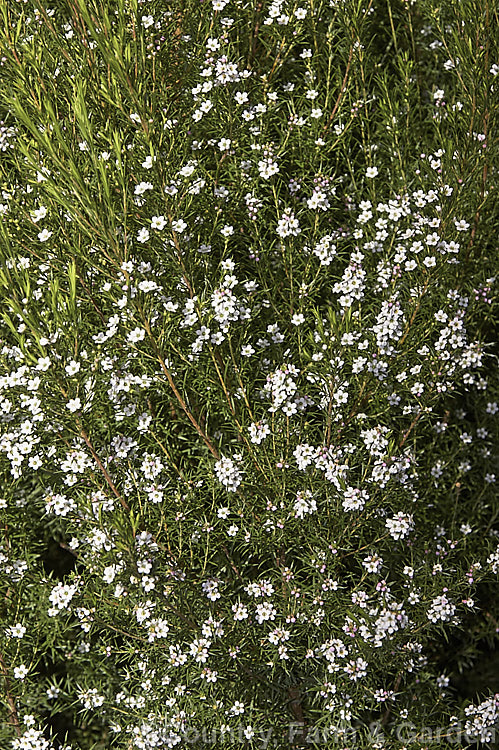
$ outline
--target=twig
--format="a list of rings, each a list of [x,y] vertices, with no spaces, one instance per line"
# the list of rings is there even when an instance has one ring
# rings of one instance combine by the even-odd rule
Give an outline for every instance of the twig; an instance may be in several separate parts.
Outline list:
[[[327,122],[324,127],[324,133],[328,130],[335,116],[345,92],[347,82],[349,75],[352,60],[353,56],[353,46],[351,46],[349,51],[349,55],[348,59],[345,73],[341,87],[336,101],[330,116]]]
[[[195,418],[188,407],[182,396],[178,390],[160,352],[155,339],[153,335],[148,321],[144,316],[143,321],[146,331],[152,343],[159,363],[177,400],[191,423],[210,451],[215,458],[220,459],[219,453],[201,426]]]
[[[392,707],[390,703],[381,721],[381,726],[386,726],[390,716]],[[394,693],[396,693],[400,685],[402,678],[402,673],[399,673],[396,680],[394,687]]]
[[[413,429],[417,423],[421,416],[422,412],[421,410],[415,417],[411,423],[408,429],[407,429],[398,445],[399,449],[403,447]]]
[[[94,460],[97,464],[111,490],[120,502],[123,507],[129,512],[130,508],[115,486],[109,474],[96,453],[90,440],[79,419],[75,421],[80,430],[80,435],[86,444],[90,451]]]
[[[222,543],[222,548],[232,568],[236,574],[238,578],[242,581],[243,579],[239,571],[231,557],[226,545]]]
[[[6,697],[9,708],[9,713],[7,721],[10,725],[14,727],[17,737],[21,737],[22,733],[16,707],[14,699],[10,690],[10,684],[7,669],[2,655],[0,652],[0,670],[4,678],[5,684],[5,689]]]
[[[222,366],[223,366],[219,351],[213,350],[211,346],[209,346],[210,354],[225,395],[229,408],[236,424],[241,441],[245,444],[254,463],[258,471],[262,473],[266,480],[269,481],[267,476],[254,457],[254,453],[251,447],[240,423],[237,418],[235,408],[231,400],[230,395],[217,362]],[[241,384],[241,387],[248,409],[250,409],[240,378],[238,379]],[[233,354],[231,349],[231,353],[233,361],[234,362]]]

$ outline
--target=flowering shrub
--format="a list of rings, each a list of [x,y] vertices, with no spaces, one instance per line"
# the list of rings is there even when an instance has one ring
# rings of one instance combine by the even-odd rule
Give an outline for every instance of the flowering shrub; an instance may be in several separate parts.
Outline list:
[[[497,11],[489,1],[269,0],[50,2],[23,0],[2,7],[2,161],[0,410],[2,622],[0,641],[5,747],[21,749],[219,747],[445,747],[448,743],[493,742],[498,700],[487,691],[463,703],[453,680],[459,670],[471,668],[483,641],[497,638],[499,607],[491,589],[499,571],[496,485],[498,388],[494,314],[497,308],[497,73]]]

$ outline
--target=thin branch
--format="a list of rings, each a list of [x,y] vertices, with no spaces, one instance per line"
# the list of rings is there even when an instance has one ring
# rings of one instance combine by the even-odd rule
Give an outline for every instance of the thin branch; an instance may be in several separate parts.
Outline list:
[[[415,417],[411,423],[408,429],[407,429],[398,445],[399,449],[403,447],[409,436],[412,431],[421,417],[422,411],[420,411]]]
[[[345,73],[341,87],[336,101],[330,116],[327,122],[324,127],[324,133],[328,130],[335,116],[345,92],[350,70],[352,60],[353,56],[353,46],[351,46],[349,51],[349,55],[348,59]]]
[[[14,727],[17,737],[22,737],[22,732],[14,699],[10,690],[10,685],[8,673],[2,654],[0,652],[0,670],[4,678],[5,684],[5,691],[7,703],[9,707],[9,712],[7,720],[7,723]]]
[[[80,435],[86,444],[90,451],[94,460],[97,464],[107,483],[113,493],[120,502],[123,507],[128,511],[131,509],[117,489],[112,480],[109,474],[96,453],[90,440],[79,419],[75,420],[80,430]]]
[[[152,333],[148,320],[144,317],[143,322],[147,333],[153,345],[157,359],[177,400],[191,423],[210,451],[215,458],[220,459],[219,453],[201,426],[191,412],[181,394],[178,390],[160,352],[157,343]]]
[[[231,567],[241,581],[243,581],[243,579],[237,567],[234,562],[226,545],[222,544],[222,548],[231,566]]]
[[[256,460],[254,453],[239,421],[237,418],[235,408],[231,400],[230,395],[220,370],[218,366],[217,361],[223,366],[223,363],[220,356],[220,353],[209,346],[210,354],[225,395],[228,405],[238,430],[239,436],[246,446],[253,462],[259,472],[262,473],[266,480],[269,481],[267,476]],[[244,398],[249,409],[249,405],[240,378],[239,379]],[[232,349],[231,347],[231,353],[235,367],[236,367],[233,356]]]
[[[390,703],[381,721],[381,726],[386,726],[390,716],[392,708],[392,704]],[[394,686],[394,693],[397,693],[399,687],[402,680],[402,673],[399,673],[396,679]]]

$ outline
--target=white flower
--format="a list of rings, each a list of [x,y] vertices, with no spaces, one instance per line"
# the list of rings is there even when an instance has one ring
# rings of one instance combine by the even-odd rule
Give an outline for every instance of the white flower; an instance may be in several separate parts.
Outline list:
[[[453,616],[455,612],[455,606],[444,594],[433,599],[432,604],[427,613],[428,619],[435,623],[440,620],[443,622],[450,620]]]
[[[220,231],[221,234],[226,238],[233,235],[234,234],[234,230],[233,226],[229,225],[225,225]]]
[[[365,557],[362,564],[368,572],[373,573],[379,573],[383,564],[383,559],[376,555],[370,555]]]
[[[373,178],[377,176],[378,174],[378,168],[376,167],[368,167],[366,170],[366,177],[369,178]]]
[[[138,242],[142,243],[142,244],[148,241],[150,237],[150,234],[148,229],[144,227],[139,230],[137,237]]]
[[[187,226],[186,222],[181,219],[172,222],[172,227],[174,231],[180,234],[184,232],[187,227]]]
[[[140,195],[144,194],[146,190],[151,190],[153,189],[153,185],[151,183],[147,182],[140,182],[139,184],[135,186],[134,193],[136,195]]]
[[[344,672],[348,674],[351,680],[356,681],[365,676],[366,676],[368,663],[360,657],[355,660],[350,660],[344,668]]]
[[[154,23],[154,19],[153,16],[149,15],[147,16],[143,15],[141,19],[143,27],[146,29],[150,27]]]
[[[102,579],[105,583],[109,583],[109,584],[113,582],[118,571],[117,565],[110,565],[105,567],[103,572]]]
[[[261,177],[267,180],[273,175],[279,172],[279,165],[270,158],[268,157],[258,162],[258,167],[259,173]]]
[[[42,231],[38,233],[38,239],[42,242],[46,241],[47,240],[51,237],[53,233],[47,229],[43,229]]]
[[[22,623],[17,623],[17,624],[6,629],[6,636],[10,637],[22,639],[26,632],[26,627],[21,624]]]
[[[250,441],[255,444],[259,445],[270,433],[270,428],[267,422],[260,422],[256,423],[253,423],[247,428],[250,433]]]
[[[248,618],[248,608],[240,603],[232,605],[232,610],[234,614],[234,620],[237,621],[243,620]]]
[[[29,669],[23,664],[22,663],[19,667],[15,667],[13,671],[14,678],[17,679],[23,680],[27,675],[29,671]]]
[[[47,211],[46,207],[42,205],[38,209],[34,209],[31,213],[31,217],[34,223],[36,223],[47,215]]]
[[[231,708],[227,713],[233,716],[235,716],[243,714],[245,710],[244,703],[240,701],[235,701],[234,705]]]
[[[357,488],[347,487],[344,493],[344,499],[342,504],[345,511],[362,510],[366,502],[369,498],[369,494],[365,490],[361,490]]]
[[[241,475],[239,470],[234,461],[226,457],[223,457],[215,463],[215,472],[219,481],[231,492],[235,492],[241,483]]]
[[[59,611],[68,607],[77,590],[76,584],[70,585],[59,582],[52,590],[49,597],[50,601],[54,606],[48,612],[50,616],[54,616]]]
[[[77,398],[71,399],[66,403],[66,408],[72,413],[73,413],[81,409],[82,404],[80,399],[78,396]]]
[[[206,43],[206,45],[208,50],[211,51],[216,51],[221,48],[220,47],[220,43],[218,39],[214,37],[209,37]]]
[[[216,580],[210,579],[202,583],[202,589],[205,594],[210,601],[215,601],[220,598],[221,594],[218,590],[219,584]]]
[[[96,688],[92,688],[85,691],[79,692],[78,699],[86,709],[96,708],[102,706],[104,702],[104,696],[99,695]]]
[[[75,361],[76,360],[72,360],[65,366],[65,370],[67,374],[71,376],[74,375],[79,372],[81,365],[80,363]]]
[[[208,650],[212,642],[204,638],[196,639],[190,645],[190,651],[191,655],[197,663],[205,663],[208,657]]]
[[[282,215],[280,220],[278,221],[277,230],[278,237],[285,238],[291,235],[296,236],[301,232],[298,221],[295,217],[293,212],[288,208]]]
[[[263,622],[270,620],[275,620],[276,614],[277,616],[277,611],[273,605],[269,602],[265,602],[256,606],[255,615],[256,619],[259,624],[263,624]]]
[[[312,497],[312,492],[309,490],[305,490],[301,492],[298,492],[294,504],[294,509],[295,517],[301,519],[303,518],[305,514],[313,514],[317,509],[316,501]]]
[[[190,177],[194,172],[196,168],[197,161],[195,159],[194,161],[190,161],[179,170],[179,175],[183,177]]]
[[[207,113],[213,108],[213,104],[210,99],[208,99],[201,103],[200,108],[201,112],[203,113]]]
[[[145,337],[145,330],[141,328],[137,327],[128,334],[127,339],[128,343],[136,343],[143,340]]]
[[[223,138],[218,142],[218,146],[221,152],[222,151],[226,151],[230,149],[231,145],[231,139]]]
[[[406,537],[412,529],[414,525],[412,515],[410,515],[400,512],[386,521],[385,525],[393,539],[396,540],[402,539]]]
[[[152,229],[156,229],[160,231],[165,227],[167,222],[166,221],[164,215],[159,215],[161,216],[153,216],[151,220],[151,227]]]

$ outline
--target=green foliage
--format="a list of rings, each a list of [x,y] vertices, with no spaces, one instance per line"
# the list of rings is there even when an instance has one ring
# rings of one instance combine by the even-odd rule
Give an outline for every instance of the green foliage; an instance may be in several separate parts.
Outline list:
[[[498,13],[490,0],[353,0],[251,1],[26,0],[1,4],[0,251],[0,569],[0,668],[3,747],[35,749],[222,747],[440,748],[494,743],[499,704],[493,679],[476,679],[488,657],[495,664],[499,613],[495,587],[499,570],[497,482],[497,207]]]

